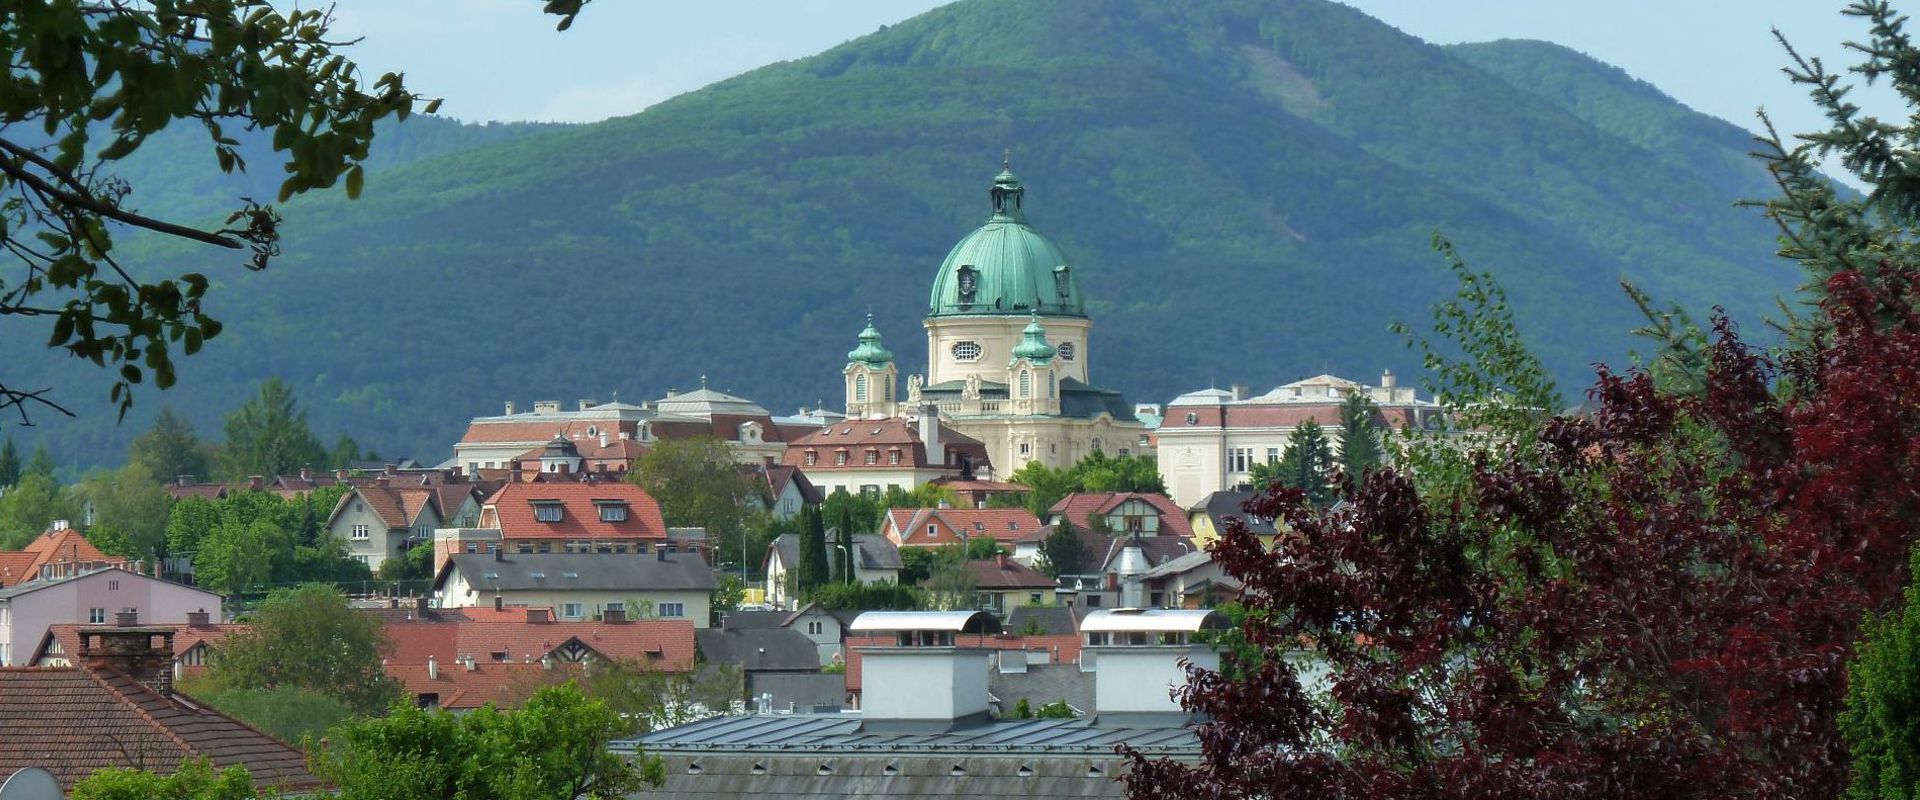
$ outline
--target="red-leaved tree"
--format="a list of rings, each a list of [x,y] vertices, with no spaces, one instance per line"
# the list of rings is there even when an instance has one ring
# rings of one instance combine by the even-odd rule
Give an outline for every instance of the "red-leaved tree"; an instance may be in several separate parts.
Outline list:
[[[1230,523],[1212,551],[1226,572],[1245,582],[1245,618],[1219,672],[1195,670],[1180,699],[1205,720],[1196,726],[1204,754],[1195,764],[1135,757],[1128,788],[1132,797],[1389,798],[1815,798],[1836,796],[1847,783],[1849,759],[1835,722],[1846,694],[1846,666],[1864,618],[1898,600],[1920,520],[1920,299],[1907,233],[1920,197],[1920,169],[1899,162],[1915,148],[1915,130],[1857,120],[1819,64],[1796,58],[1796,78],[1811,84],[1836,125],[1804,149],[1777,148],[1769,163],[1787,192],[1768,208],[1786,233],[1786,253],[1809,266],[1811,312],[1795,322],[1791,343],[1772,356],[1746,344],[1724,318],[1693,342],[1668,342],[1687,381],[1601,371],[1586,413],[1510,424],[1475,450],[1372,474],[1337,513],[1316,513],[1296,490],[1275,488],[1247,503],[1248,513],[1286,521],[1270,551],[1241,524]],[[1851,10],[1875,24],[1861,73],[1888,73],[1920,105],[1920,58],[1885,3],[1861,2]],[[1837,198],[1812,166],[1824,147],[1836,149],[1875,191],[1858,202]]]

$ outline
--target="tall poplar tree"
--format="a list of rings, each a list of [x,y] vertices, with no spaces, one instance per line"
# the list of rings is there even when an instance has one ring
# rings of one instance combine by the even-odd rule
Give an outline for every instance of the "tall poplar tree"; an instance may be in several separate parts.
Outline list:
[[[1355,391],[1350,394],[1340,410],[1341,438],[1340,466],[1349,481],[1359,482],[1369,471],[1382,465],[1384,461],[1384,447],[1381,440],[1377,406],[1365,394]]]
[[[8,487],[17,483],[22,473],[22,466],[15,442],[10,436],[0,447],[0,488]]]
[[[826,528],[824,515],[818,507],[807,506],[803,514],[803,527],[798,539],[799,554],[798,573],[798,592],[803,596],[814,588],[827,584],[830,580],[828,564],[826,560]]]

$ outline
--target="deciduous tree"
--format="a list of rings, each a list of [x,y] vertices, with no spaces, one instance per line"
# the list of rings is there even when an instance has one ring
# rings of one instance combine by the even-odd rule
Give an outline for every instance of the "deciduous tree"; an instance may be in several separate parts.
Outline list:
[[[165,551],[167,522],[172,503],[165,490],[143,464],[132,463],[115,472],[95,472],[77,487],[78,495],[93,507],[93,521],[86,531],[87,539],[104,552],[142,560],[153,560]]]
[[[1082,533],[1071,521],[1062,519],[1041,543],[1040,550],[1045,561],[1044,572],[1051,577],[1066,575],[1081,574],[1093,557],[1082,540]]]
[[[397,685],[382,671],[381,658],[389,646],[378,618],[352,610],[341,592],[324,584],[307,584],[296,588],[273,591],[250,620],[251,628],[231,635],[216,648],[207,676],[218,689],[272,689],[289,686],[314,691],[338,699],[362,714],[380,711],[399,695]]]
[[[704,527],[718,562],[743,563],[754,558],[765,543],[752,541],[751,510],[746,502],[755,492],[754,478],[739,467],[728,444],[711,436],[655,441],[628,478],[658,501],[668,526]]]

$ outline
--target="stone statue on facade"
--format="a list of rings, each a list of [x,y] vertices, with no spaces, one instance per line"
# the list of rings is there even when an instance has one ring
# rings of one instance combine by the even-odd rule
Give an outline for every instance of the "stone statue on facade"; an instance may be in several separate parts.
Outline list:
[[[979,400],[981,396],[981,381],[978,373],[972,373],[966,376],[962,397],[967,400]]]
[[[916,374],[909,376],[907,383],[907,394],[909,403],[918,404],[921,400],[922,390],[924,379],[921,375]]]

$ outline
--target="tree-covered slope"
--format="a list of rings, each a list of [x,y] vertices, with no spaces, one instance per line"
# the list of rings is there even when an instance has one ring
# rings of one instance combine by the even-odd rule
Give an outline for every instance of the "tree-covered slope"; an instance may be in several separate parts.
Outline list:
[[[806,59],[769,66],[625,117],[412,161],[377,172],[360,201],[313,197],[286,208],[287,254],[264,274],[221,265],[214,309],[230,326],[182,369],[179,389],[146,396],[129,429],[166,401],[208,427],[258,379],[281,374],[306,398],[323,438],[350,431],[364,445],[429,461],[444,457],[467,416],[493,412],[503,398],[652,397],[700,378],[778,409],[840,400],[840,367],[869,306],[907,373],[921,368],[927,288],[948,247],[987,216],[986,189],[1005,146],[1028,189],[1028,216],[1073,259],[1097,326],[1089,353],[1095,380],[1150,403],[1211,382],[1270,385],[1328,369],[1358,378],[1418,370],[1387,324],[1421,320],[1452,289],[1427,240],[1438,229],[1508,285],[1535,343],[1559,373],[1583,385],[1587,363],[1622,358],[1635,317],[1616,285],[1623,276],[1697,309],[1716,302],[1755,320],[1795,276],[1770,258],[1770,231],[1728,188],[1752,184],[1753,166],[1676,163],[1671,154],[1463,58],[1324,0],[1044,2],[966,0]],[[28,367],[89,416],[45,427],[55,448],[80,459],[108,459],[133,431],[114,429],[99,377],[24,347]],[[221,257],[164,246],[152,257],[175,268]]]

